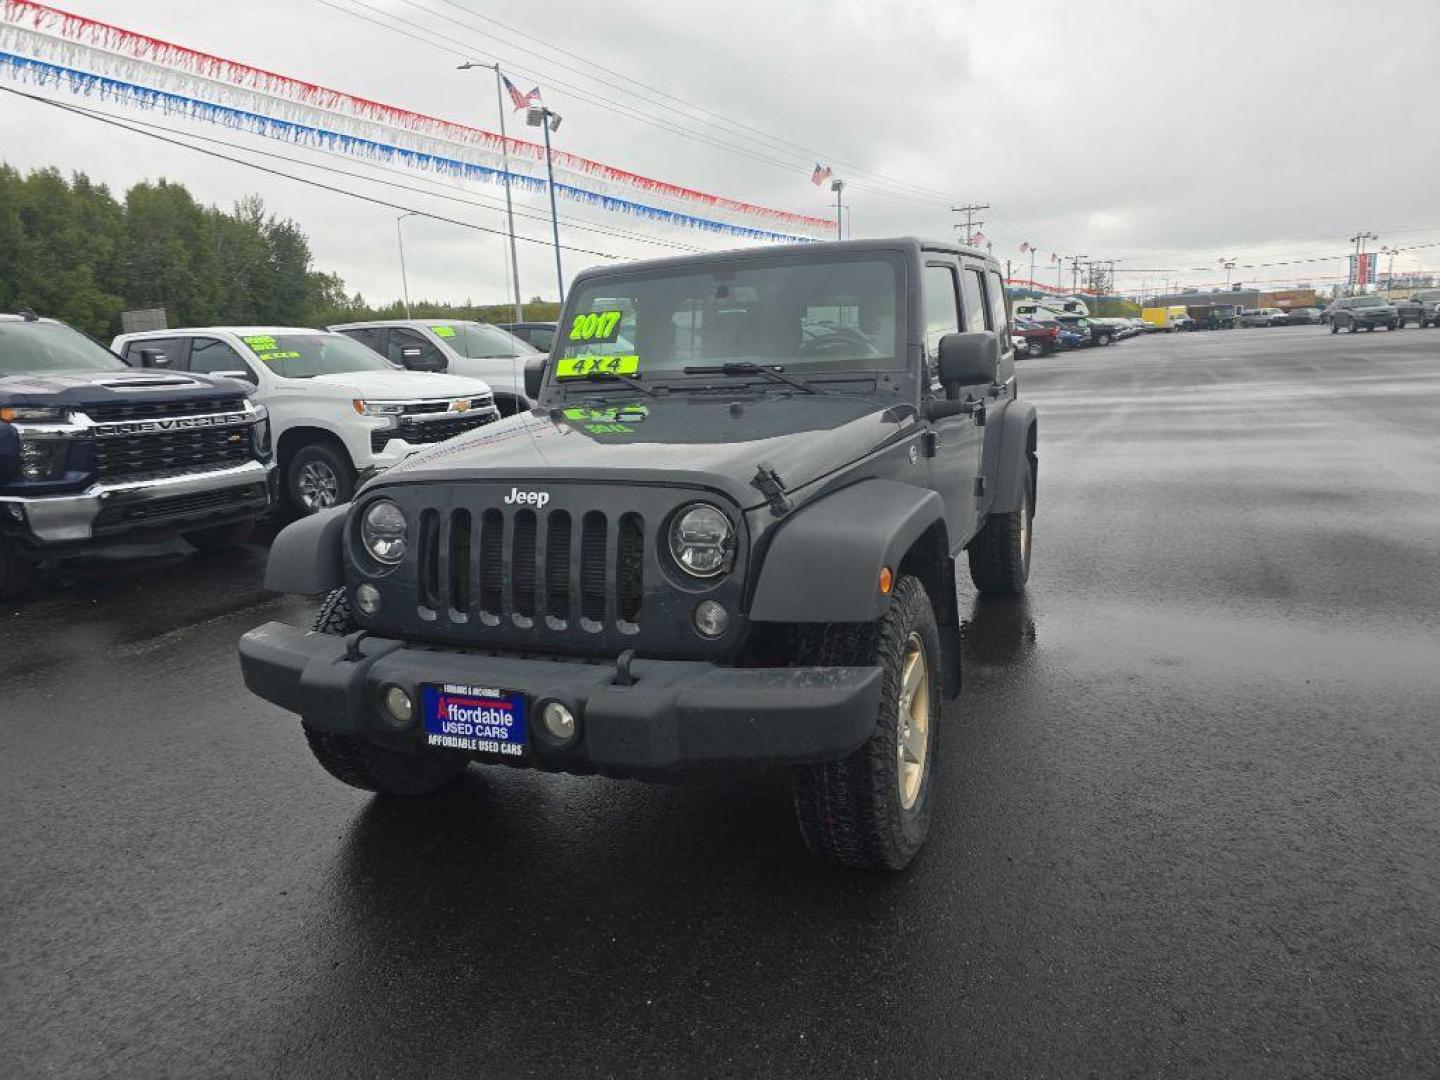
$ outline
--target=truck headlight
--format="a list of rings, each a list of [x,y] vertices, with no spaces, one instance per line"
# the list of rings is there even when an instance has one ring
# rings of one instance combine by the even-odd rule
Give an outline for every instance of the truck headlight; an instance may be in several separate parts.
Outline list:
[[[397,565],[403,557],[407,546],[408,526],[404,513],[398,505],[389,499],[378,499],[367,507],[361,520],[361,541],[367,552],[378,561],[387,565]]]
[[[696,503],[675,515],[670,531],[670,551],[677,564],[690,575],[701,578],[710,578],[726,572],[730,568],[734,550],[735,534],[729,518],[717,508],[708,504]]]
[[[47,407],[16,406],[0,408],[0,421],[11,422],[37,421],[42,422],[56,422],[64,420],[64,410],[58,407]]]
[[[404,405],[397,402],[369,401],[355,398],[352,403],[354,409],[360,415],[380,417],[397,417],[403,414]]]
[[[69,443],[63,440],[53,439],[21,439],[21,474],[25,480],[36,481],[52,479],[64,474],[68,457]]]

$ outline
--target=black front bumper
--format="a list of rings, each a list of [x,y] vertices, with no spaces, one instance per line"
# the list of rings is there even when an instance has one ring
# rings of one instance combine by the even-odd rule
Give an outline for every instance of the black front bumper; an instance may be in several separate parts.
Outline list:
[[[386,745],[427,751],[419,722],[398,735],[381,713],[380,700],[385,687],[398,686],[417,702],[422,683],[496,686],[525,694],[531,703],[558,699],[579,717],[578,738],[569,748],[550,745],[538,731],[532,732],[526,765],[566,771],[628,776],[698,772],[840,759],[860,747],[872,733],[879,710],[883,674],[879,667],[732,668],[701,661],[636,660],[630,665],[631,685],[620,685],[615,664],[533,659],[416,647],[389,638],[363,637],[348,657],[346,639],[271,622],[244,635],[238,647],[246,685],[254,694],[297,714],[308,727],[374,738]]]

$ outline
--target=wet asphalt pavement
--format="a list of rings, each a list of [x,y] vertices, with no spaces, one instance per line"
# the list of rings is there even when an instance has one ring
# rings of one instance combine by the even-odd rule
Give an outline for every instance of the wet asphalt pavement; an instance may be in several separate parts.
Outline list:
[[[168,1076],[1434,1077],[1440,1036],[1440,329],[1332,337],[1317,326],[1141,339],[1022,364],[1022,392],[1041,408],[1041,492],[1031,593],[1020,603],[976,604],[967,580],[966,690],[943,720],[939,812],[925,852],[905,875],[863,876],[814,863],[798,841],[782,777],[688,789],[474,768],[457,791],[426,802],[385,803],[332,782],[309,758],[296,721],[243,692],[234,654],[237,635],[268,618],[304,623],[307,605],[259,590],[264,548],[216,562],[153,549],[143,561],[90,560],[46,592],[0,609],[0,1077]]]

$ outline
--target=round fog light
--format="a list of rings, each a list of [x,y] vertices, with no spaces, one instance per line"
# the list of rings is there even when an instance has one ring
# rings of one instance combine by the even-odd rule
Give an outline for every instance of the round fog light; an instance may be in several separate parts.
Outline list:
[[[564,743],[571,741],[576,735],[576,723],[574,714],[568,707],[558,701],[552,701],[545,704],[541,712],[541,721],[546,731],[554,740]]]
[[[383,696],[383,702],[387,715],[386,719],[398,727],[408,727],[413,718],[413,705],[408,695],[399,686],[389,686]]]
[[[381,604],[381,598],[378,589],[369,583],[359,585],[354,593],[357,606],[362,613],[372,616],[378,612]]]
[[[704,600],[699,603],[694,612],[693,621],[695,629],[700,635],[710,638],[717,638],[724,635],[728,629],[729,615],[723,605],[713,600]]]

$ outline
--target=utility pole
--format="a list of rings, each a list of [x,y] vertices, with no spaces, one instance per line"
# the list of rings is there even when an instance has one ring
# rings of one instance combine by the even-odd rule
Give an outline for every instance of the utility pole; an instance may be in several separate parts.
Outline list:
[[[845,182],[838,178],[834,178],[831,183],[831,189],[836,195],[836,224],[837,230],[836,237],[837,241],[843,240],[843,214],[841,201]]]
[[[400,267],[402,278],[402,291],[404,303],[405,315],[407,320],[411,318],[411,308],[408,290],[408,278],[406,268],[403,243],[403,232],[401,228],[401,223],[406,217],[418,215],[417,211],[408,211],[395,218]]]
[[[977,224],[983,226],[983,221],[977,223],[974,219],[974,213],[990,208],[990,204],[968,204],[951,208],[952,212],[965,214],[965,227],[966,246],[973,246],[974,229]]]
[[[1071,257],[1072,287],[1072,293],[1077,291],[1077,287],[1079,270],[1082,260],[1088,259],[1087,255],[1080,254]]]

